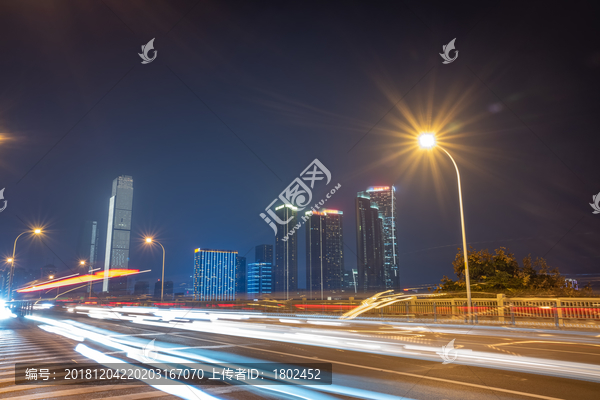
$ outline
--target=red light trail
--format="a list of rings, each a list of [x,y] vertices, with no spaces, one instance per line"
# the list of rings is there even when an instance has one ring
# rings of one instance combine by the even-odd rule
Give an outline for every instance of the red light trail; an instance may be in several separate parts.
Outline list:
[[[78,276],[55,281],[43,284],[28,287],[17,290],[17,292],[22,293],[32,292],[54,288],[97,281],[105,279],[105,271],[101,271],[94,274]],[[140,273],[140,270],[130,269],[113,269],[108,271],[108,277],[111,278],[131,275]]]

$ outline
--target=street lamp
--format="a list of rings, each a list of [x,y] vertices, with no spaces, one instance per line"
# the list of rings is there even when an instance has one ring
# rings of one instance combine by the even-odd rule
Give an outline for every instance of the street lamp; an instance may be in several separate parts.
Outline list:
[[[163,301],[164,295],[164,278],[165,258],[165,251],[164,247],[160,242],[156,241],[149,237],[145,238],[146,243],[150,244],[154,242],[160,245],[163,251],[162,266],[162,270],[161,289],[161,302]]]
[[[92,289],[92,281],[90,280],[88,284],[89,290],[88,300],[90,297],[91,299]],[[80,264],[81,266],[85,266],[86,265],[86,261],[84,260],[80,260]],[[90,274],[92,273],[91,266],[91,264],[88,269],[88,273]]]
[[[23,232],[17,236],[14,242],[13,251],[12,257],[7,260],[11,265],[9,276],[8,285],[7,299],[10,300],[12,299],[12,287],[14,271],[14,262],[16,249],[16,245],[19,238],[23,235],[27,233],[32,233],[38,235],[42,233],[42,230],[39,228],[37,228],[32,231],[31,230]]]
[[[470,282],[468,263],[468,259],[466,239],[463,205],[462,196],[460,176],[458,167],[455,161],[448,151],[437,144],[435,136],[433,133],[422,133],[418,138],[419,146],[424,149],[432,149],[437,146],[449,156],[455,168],[457,176],[460,211],[463,246],[463,251],[465,267],[465,273],[467,293],[468,303],[468,312],[471,316],[472,303],[471,299]]]

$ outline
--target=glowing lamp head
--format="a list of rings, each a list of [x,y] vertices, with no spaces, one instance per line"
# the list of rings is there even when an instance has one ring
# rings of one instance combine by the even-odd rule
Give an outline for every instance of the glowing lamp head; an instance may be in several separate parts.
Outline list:
[[[13,262],[13,258],[8,258],[7,261],[9,263]]]
[[[152,238],[147,238],[145,239],[146,243],[151,243],[153,241]]]
[[[54,275],[48,275],[50,276],[47,278],[52,279],[54,278]]]
[[[35,229],[34,232],[36,234],[40,234],[42,232],[41,229]]]
[[[436,146],[436,139],[434,134],[430,133],[422,133],[418,138],[418,142],[420,147],[426,149],[430,149]]]
[[[80,263],[80,265],[85,265],[85,261],[81,260]]]

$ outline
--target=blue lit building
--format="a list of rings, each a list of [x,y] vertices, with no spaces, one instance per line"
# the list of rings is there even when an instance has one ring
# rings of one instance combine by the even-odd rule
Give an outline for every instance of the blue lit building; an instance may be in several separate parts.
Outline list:
[[[194,300],[206,301],[235,300],[235,283],[236,273],[237,251],[201,249],[199,248],[195,250],[195,256],[193,282],[194,292]]]
[[[273,269],[271,263],[251,263],[247,265],[247,273],[248,277],[247,282],[247,293],[250,295],[268,294],[272,293],[273,277]]]

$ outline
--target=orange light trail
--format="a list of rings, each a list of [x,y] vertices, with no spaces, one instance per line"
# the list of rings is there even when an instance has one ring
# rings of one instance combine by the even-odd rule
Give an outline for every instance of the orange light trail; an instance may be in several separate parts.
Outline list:
[[[52,282],[20,289],[16,292],[22,293],[31,292],[66,286],[102,280],[105,278],[105,271],[100,271],[95,274],[86,275],[73,277]],[[140,273],[140,270],[128,269],[113,269],[109,270],[108,277],[111,278],[131,275]]]

